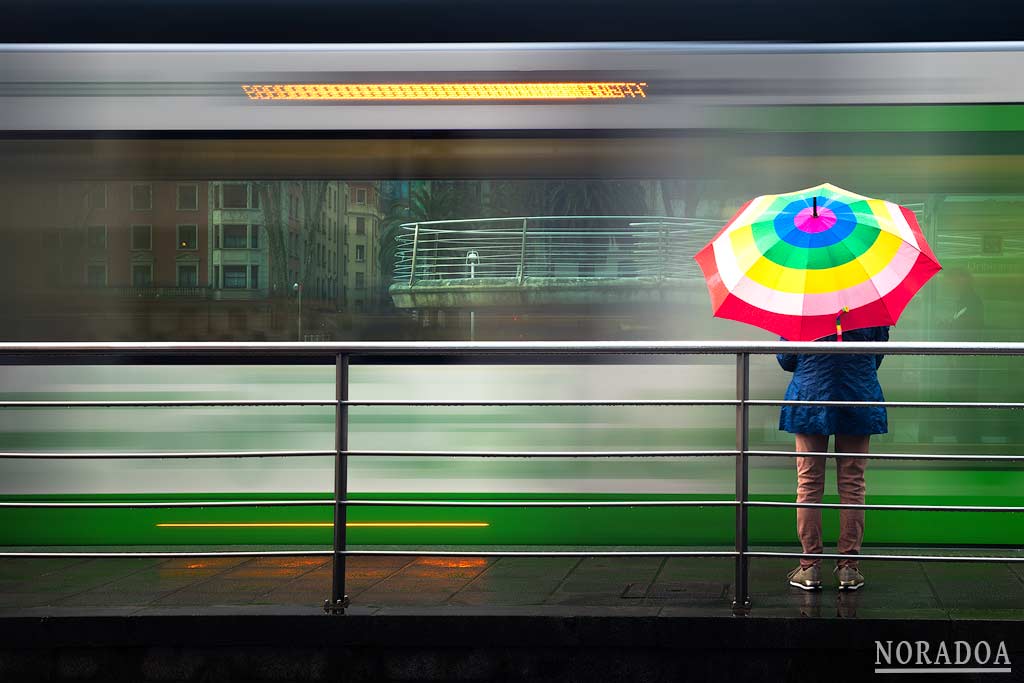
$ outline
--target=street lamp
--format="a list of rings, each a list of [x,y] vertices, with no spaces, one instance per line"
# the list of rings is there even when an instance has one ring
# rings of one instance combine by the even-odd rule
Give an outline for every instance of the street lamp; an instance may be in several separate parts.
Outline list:
[[[475,279],[475,268],[479,261],[479,255],[477,251],[472,250],[467,253],[466,262],[470,268],[470,279]],[[475,341],[475,310],[470,310],[470,341]]]
[[[297,298],[298,314],[297,319],[298,341],[302,342],[302,285],[296,281],[292,286],[293,291],[297,293]]]

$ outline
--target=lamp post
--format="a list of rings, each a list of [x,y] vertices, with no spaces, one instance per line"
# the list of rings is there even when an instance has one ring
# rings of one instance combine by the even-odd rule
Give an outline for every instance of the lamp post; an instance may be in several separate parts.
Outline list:
[[[475,279],[475,268],[479,260],[479,255],[477,251],[472,250],[467,253],[466,262],[470,268],[470,279]],[[470,310],[470,341],[475,341],[475,310]]]
[[[302,338],[302,286],[299,282],[294,283],[292,288],[297,294],[297,306],[298,310],[297,323],[297,333],[298,335],[297,340],[301,342]]]

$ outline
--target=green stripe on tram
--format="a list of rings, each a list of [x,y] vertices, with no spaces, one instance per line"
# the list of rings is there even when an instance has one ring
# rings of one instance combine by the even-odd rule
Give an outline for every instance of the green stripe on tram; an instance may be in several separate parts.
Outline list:
[[[348,522],[417,523],[421,526],[359,527],[349,528],[348,539],[351,544],[446,545],[654,545],[675,546],[728,545],[733,542],[734,514],[732,507],[685,507],[497,508],[481,507],[413,507],[379,506],[351,507]],[[260,500],[324,499],[324,506],[296,507],[164,508],[0,508],[0,546],[102,545],[330,544],[332,513],[329,494],[260,493]],[[1024,535],[1024,515],[990,512],[867,511],[866,545],[928,545],[1013,544]],[[352,493],[353,498],[386,500],[555,501],[578,500],[729,500],[729,495],[576,494],[386,493]],[[751,544],[795,544],[795,511],[790,508],[750,508],[749,515]],[[134,500],[197,501],[253,500],[255,495],[199,494],[172,495],[4,496],[0,500],[43,500],[128,502]],[[1024,502],[1020,496],[870,496],[869,503],[885,504],[1021,506]],[[834,544],[838,530],[838,510],[823,510],[826,541]],[[160,527],[165,524],[320,524],[316,527],[290,526],[248,526]],[[422,526],[426,523],[483,523],[487,526]],[[752,500],[793,500],[793,496],[753,496]],[[825,502],[839,502],[834,495],[825,497]]]
[[[798,105],[714,107],[714,115],[720,126],[760,130],[796,132],[1004,132],[1024,130],[1024,105],[1010,104],[962,105]]]

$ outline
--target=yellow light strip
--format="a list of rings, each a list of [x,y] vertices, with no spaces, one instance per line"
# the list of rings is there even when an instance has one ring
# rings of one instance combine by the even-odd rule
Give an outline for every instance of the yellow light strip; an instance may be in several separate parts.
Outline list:
[[[328,83],[318,84],[242,84],[242,89],[250,100],[308,100],[355,101],[490,100],[560,100],[583,99],[629,99],[646,98],[646,82],[591,82],[523,83],[503,83],[381,83],[359,84]]]
[[[184,527],[193,528],[295,528],[333,527],[335,522],[175,522],[158,523],[157,526],[180,528]],[[368,527],[399,527],[403,528],[412,527],[420,528],[427,527],[471,527],[490,526],[489,522],[346,522],[344,526]]]

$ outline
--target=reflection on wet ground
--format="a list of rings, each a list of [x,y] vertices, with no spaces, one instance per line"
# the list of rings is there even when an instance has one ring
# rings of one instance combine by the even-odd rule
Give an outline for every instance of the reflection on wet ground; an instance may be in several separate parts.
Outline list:
[[[733,562],[730,558],[586,557],[480,557],[469,554],[458,557],[349,557],[346,587],[353,612],[435,611],[519,611],[527,613],[612,613],[675,616],[724,616],[731,613]],[[7,558],[0,561],[0,616],[83,613],[144,614],[186,608],[265,610],[319,610],[331,588],[331,562],[327,556],[292,557],[39,559]],[[855,592],[838,592],[828,564],[823,567],[823,591],[808,592],[786,585],[789,559],[753,558],[750,579],[753,615],[770,617],[956,619],[1024,619],[1024,563],[861,562],[867,585]]]

